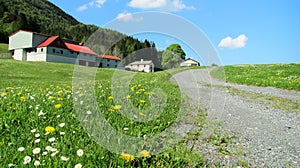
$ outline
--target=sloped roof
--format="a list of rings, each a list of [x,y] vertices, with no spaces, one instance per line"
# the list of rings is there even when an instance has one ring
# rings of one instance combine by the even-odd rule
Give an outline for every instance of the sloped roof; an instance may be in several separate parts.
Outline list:
[[[120,62],[121,59],[119,57],[107,55],[101,55],[100,57],[102,58],[114,60],[119,60]]]
[[[148,61],[136,61],[129,64],[130,65],[152,65],[153,64],[152,60]]]
[[[51,37],[50,37],[46,40],[37,46],[38,48],[41,47],[47,47],[48,46],[57,39],[60,37],[58,36],[53,36]]]
[[[67,47],[71,50],[78,52],[85,53],[93,55],[97,55],[97,53],[96,53],[88,47],[86,46],[77,45],[69,43],[65,43]]]

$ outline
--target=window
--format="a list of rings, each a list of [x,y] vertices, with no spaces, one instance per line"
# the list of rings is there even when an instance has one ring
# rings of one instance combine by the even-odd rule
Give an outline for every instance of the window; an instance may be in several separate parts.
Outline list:
[[[63,50],[60,50],[60,53],[63,54]]]
[[[107,67],[111,66],[109,65],[111,64],[107,64]]]
[[[53,53],[55,53],[55,49],[53,49]]]
[[[74,54],[74,51],[70,51],[71,54]]]
[[[110,62],[110,59],[107,59],[107,62]]]
[[[116,63],[118,63],[118,60],[115,60]]]
[[[41,48],[41,52],[43,52],[43,48]]]

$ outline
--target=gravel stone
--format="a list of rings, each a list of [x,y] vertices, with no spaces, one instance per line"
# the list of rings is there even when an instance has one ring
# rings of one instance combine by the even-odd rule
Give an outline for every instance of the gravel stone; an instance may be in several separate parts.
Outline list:
[[[208,159],[207,162],[212,163],[216,160],[220,161],[219,165],[224,166],[242,166],[237,164],[240,159],[247,161],[251,166],[258,167],[300,167],[300,118],[299,114],[277,109],[260,104],[256,102],[250,102],[239,96],[230,94],[228,90],[215,87],[208,87],[207,84],[227,86],[233,87],[237,89],[260,94],[288,99],[295,101],[300,101],[300,92],[280,89],[269,87],[261,87],[241,85],[223,82],[212,78],[210,74],[211,69],[201,69],[197,70],[189,70],[174,75],[170,80],[179,85],[181,92],[189,97],[194,104],[198,105],[208,113],[208,121],[212,122],[216,120],[221,123],[222,130],[226,133],[234,133],[238,137],[233,140],[232,150],[236,150],[243,149],[244,154],[239,158],[227,156],[221,158],[215,151],[215,147],[208,143],[199,142],[195,142],[195,149],[202,153]],[[214,129],[207,128],[203,133],[209,135]]]

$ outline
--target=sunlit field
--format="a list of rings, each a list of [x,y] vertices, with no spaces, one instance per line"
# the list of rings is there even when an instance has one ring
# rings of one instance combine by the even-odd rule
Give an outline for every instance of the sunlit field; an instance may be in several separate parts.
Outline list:
[[[93,84],[99,112],[92,108],[90,102],[86,99],[80,99],[86,95],[85,88],[76,88],[76,94],[72,85],[72,78],[74,66],[64,64],[23,62],[12,60],[0,59],[0,124],[1,128],[0,145],[0,167],[24,167],[32,167],[36,166],[49,167],[193,167],[206,165],[204,159],[197,153],[186,147],[184,140],[172,147],[168,148],[162,153],[152,155],[150,148],[141,149],[137,155],[124,151],[120,153],[113,153],[106,149],[89,136],[82,124],[74,107],[76,102],[84,111],[84,115],[87,119],[95,117],[96,113],[100,112],[114,129],[125,134],[137,137],[151,137],[168,128],[176,119],[183,98],[178,87],[169,81],[171,74],[164,72],[160,72],[152,74],[137,73],[128,87],[128,94],[122,98],[123,104],[117,104],[112,93],[112,78],[115,70],[109,69],[97,69],[96,81],[85,81]],[[143,112],[151,107],[151,97],[156,97],[155,87],[163,90],[167,99],[161,113],[148,122],[131,121],[122,114],[122,110],[128,110],[125,104],[132,104],[137,111],[136,117],[142,119],[151,115]],[[126,144],[133,146],[137,144]]]
[[[221,67],[216,69],[211,72],[211,75],[216,78],[224,80],[225,79],[229,82],[237,83],[242,84],[258,86],[269,87],[267,86],[273,87],[291,90],[300,90],[300,64],[271,64],[267,65],[251,65],[229,66]]]

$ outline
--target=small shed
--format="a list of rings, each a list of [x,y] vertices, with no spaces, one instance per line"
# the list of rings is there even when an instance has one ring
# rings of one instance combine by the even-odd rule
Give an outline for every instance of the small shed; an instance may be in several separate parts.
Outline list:
[[[182,67],[195,66],[200,66],[200,63],[197,61],[193,59],[189,58],[187,59],[179,65]]]

